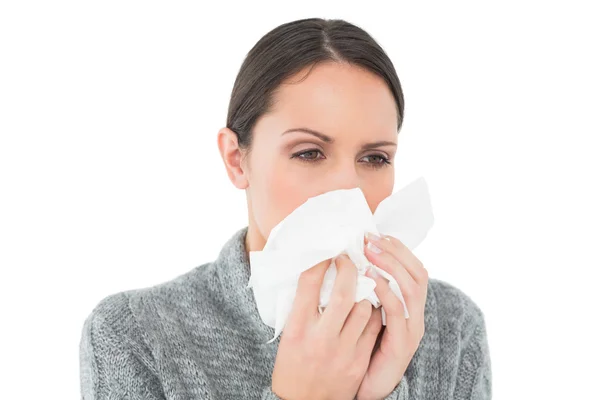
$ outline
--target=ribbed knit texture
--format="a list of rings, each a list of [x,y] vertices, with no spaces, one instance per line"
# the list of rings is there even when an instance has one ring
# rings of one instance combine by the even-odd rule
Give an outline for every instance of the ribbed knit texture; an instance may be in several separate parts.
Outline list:
[[[251,289],[246,288],[251,272],[245,245],[246,226],[238,231],[226,242],[215,261],[201,265],[169,281],[150,287],[125,291],[106,296],[94,308],[84,322],[80,344],[81,398],[86,400],[131,399],[161,400],[224,399],[279,399],[271,390],[271,376],[280,339],[266,345],[274,335],[274,329],[262,323]],[[425,333],[401,381],[385,400],[425,399],[465,399],[478,400],[491,398],[491,366],[483,314],[474,302],[460,290],[446,283],[430,277],[425,310]]]

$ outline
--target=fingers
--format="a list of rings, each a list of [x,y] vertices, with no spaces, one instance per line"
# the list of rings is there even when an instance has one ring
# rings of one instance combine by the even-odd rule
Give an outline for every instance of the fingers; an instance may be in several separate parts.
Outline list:
[[[397,331],[401,335],[406,335],[406,331],[410,320],[411,321],[416,317],[410,309],[409,312],[412,317],[407,320],[404,316],[404,309],[401,302],[391,289],[387,280],[380,275],[374,276],[371,269],[367,273],[368,276],[375,280],[376,284],[375,291],[386,314],[386,325],[394,335]]]
[[[356,345],[357,353],[366,357],[370,358],[373,353],[374,347],[377,341],[379,334],[383,327],[382,323],[381,308],[374,308],[371,304],[372,310],[371,315],[366,326],[359,337]]]
[[[420,285],[426,284],[428,280],[428,273],[420,260],[398,239],[388,235],[384,235],[380,238],[372,234],[367,234],[366,240],[384,251],[389,253],[401,263],[406,269],[414,280]]]
[[[339,336],[348,315],[352,309],[355,303],[355,298],[357,277],[358,273],[355,264],[344,254],[339,256],[335,259],[336,269],[336,276],[333,289],[327,306],[320,319],[320,323],[324,330],[325,334],[334,337]]]
[[[311,320],[316,321],[319,316],[318,307],[320,299],[320,292],[325,274],[332,260],[328,259],[305,271],[300,275],[294,300],[286,325],[288,332],[303,327]]]
[[[370,261],[394,277],[406,302],[410,315],[416,311],[420,314],[424,314],[425,302],[429,278],[428,273],[421,262],[414,255],[402,242],[395,238],[387,235],[382,237],[386,239],[376,239],[373,235],[367,234],[369,243],[366,247],[365,254]],[[375,246],[382,250],[380,253],[369,250],[371,246]],[[408,305],[412,302],[412,306]]]
[[[418,301],[420,288],[405,268],[390,254],[384,251],[381,253],[375,253],[367,247],[365,253],[368,260],[392,276],[397,283],[404,299],[410,315],[417,314],[421,308]],[[400,307],[402,307],[402,315],[404,319],[403,305],[397,297],[395,297]],[[386,290],[388,290],[392,293],[388,283],[385,281]],[[386,309],[386,319],[388,314]]]
[[[341,340],[346,343],[355,346],[370,320],[372,315],[372,312],[374,308],[370,302],[366,299],[356,303],[355,303],[343,326],[340,336]]]

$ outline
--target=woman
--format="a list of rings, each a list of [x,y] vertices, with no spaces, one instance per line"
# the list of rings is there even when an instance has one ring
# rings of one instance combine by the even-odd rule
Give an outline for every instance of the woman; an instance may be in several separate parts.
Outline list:
[[[86,319],[80,344],[82,397],[86,399],[385,399],[487,399],[491,397],[491,369],[483,314],[470,298],[452,285],[430,278],[421,262],[397,238],[368,237],[365,253],[371,262],[393,275],[402,289],[411,317],[405,320],[402,305],[381,277],[376,277],[376,291],[388,318],[383,328],[380,308],[374,309],[367,300],[355,304],[353,297],[358,271],[346,256],[336,261],[338,270],[331,302],[321,315],[317,310],[320,285],[330,260],[318,264],[301,275],[292,311],[282,335],[273,343],[267,343],[275,331],[261,321],[252,292],[246,289],[250,275],[248,252],[262,249],[272,228],[308,198],[335,189],[360,187],[372,211],[393,191],[397,136],[403,121],[404,100],[401,86],[391,61],[377,43],[365,31],[345,21],[313,18],[285,23],[265,35],[247,54],[233,87],[226,126],[218,132],[218,145],[229,179],[238,188],[246,191],[249,222],[225,243],[217,259],[160,285],[113,294],[103,299]]]

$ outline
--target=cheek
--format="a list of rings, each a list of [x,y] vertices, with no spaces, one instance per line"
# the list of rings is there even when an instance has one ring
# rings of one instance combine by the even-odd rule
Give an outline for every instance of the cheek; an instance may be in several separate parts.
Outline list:
[[[313,188],[315,181],[305,180],[293,171],[282,167],[277,169],[271,173],[270,181],[267,187],[268,197],[267,202],[270,208],[269,212],[271,220],[275,225],[303,203],[316,192]]]
[[[311,183],[315,180],[305,179],[287,163],[276,160],[271,160],[268,165],[261,163],[260,172],[255,168],[251,185],[254,216],[261,232],[267,237],[272,228],[310,197],[316,194],[316,190],[312,189]]]

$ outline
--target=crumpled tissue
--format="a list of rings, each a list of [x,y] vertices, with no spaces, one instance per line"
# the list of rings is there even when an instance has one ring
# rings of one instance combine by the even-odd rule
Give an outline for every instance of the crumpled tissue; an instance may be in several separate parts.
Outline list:
[[[369,232],[381,235],[389,235],[398,239],[411,250],[417,247],[425,238],[434,221],[428,188],[424,178],[420,177],[380,202],[373,214],[360,188],[334,190],[310,198],[294,210],[273,228],[262,251],[249,251],[251,274],[247,288],[252,288],[260,316],[264,323],[275,329],[275,335],[268,343],[273,342],[283,330],[293,304],[300,274],[321,262],[341,254],[347,254],[358,270],[355,303],[367,299],[377,309],[381,304],[374,290],[377,283],[364,274],[371,266],[388,281],[389,286],[404,306],[405,319],[410,317],[399,286],[392,276],[368,261],[364,253],[364,233]],[[333,288],[337,271],[333,259],[325,274],[320,293],[319,309],[321,313],[328,304]],[[382,323],[386,326],[385,313],[382,308]]]

